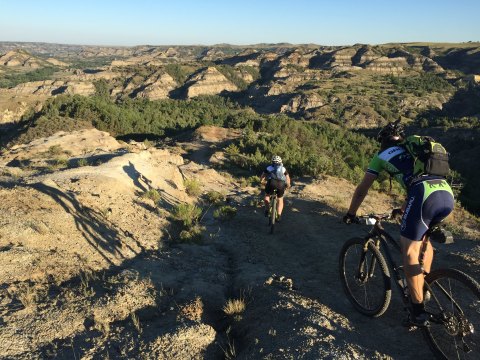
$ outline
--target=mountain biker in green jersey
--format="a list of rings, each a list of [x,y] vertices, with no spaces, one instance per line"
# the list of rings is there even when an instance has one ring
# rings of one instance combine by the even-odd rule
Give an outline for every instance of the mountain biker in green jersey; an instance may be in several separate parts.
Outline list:
[[[412,302],[412,312],[409,316],[409,323],[418,326],[428,326],[428,315],[425,311],[423,300],[424,273],[419,262],[419,256],[422,240],[428,228],[440,222],[450,214],[454,206],[454,198],[451,188],[444,178],[440,176],[427,175],[413,176],[414,164],[413,157],[401,144],[405,136],[403,126],[398,122],[387,124],[378,134],[377,139],[381,144],[380,150],[372,159],[362,181],[357,187],[353,195],[349,209],[343,220],[347,224],[355,221],[355,215],[367,194],[369,189],[381,171],[385,171],[397,180],[407,192],[407,198],[401,210],[396,209],[402,216],[401,226],[400,230],[404,270]],[[424,257],[424,269],[426,273],[430,272],[433,256],[433,249],[429,241]]]
[[[265,195],[264,199],[265,209],[265,216],[268,216],[269,208],[270,196],[276,188],[277,191],[277,199],[278,197],[277,206],[277,221],[280,221],[284,205],[283,200],[284,193],[286,188],[289,188],[291,183],[289,175],[286,169],[283,165],[282,160],[280,156],[276,155],[272,157],[272,164],[266,167],[263,172],[260,179],[262,184],[266,182],[265,187]]]

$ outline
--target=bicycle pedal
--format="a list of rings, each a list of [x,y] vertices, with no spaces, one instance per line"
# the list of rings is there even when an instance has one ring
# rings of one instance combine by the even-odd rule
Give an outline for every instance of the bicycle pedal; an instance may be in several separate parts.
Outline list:
[[[406,327],[411,331],[418,329],[425,328],[429,327],[430,324],[428,320],[430,317],[431,316],[427,314],[427,316],[423,322],[423,323],[424,324],[416,323],[414,319],[413,322],[410,317],[412,315],[408,315],[403,321],[402,319],[402,324],[405,328]]]
[[[431,292],[427,290],[426,292],[425,290],[424,297],[424,303],[426,303],[430,301],[431,299]]]
[[[410,318],[405,318],[407,319],[403,319],[401,325],[406,328],[408,332],[414,331],[420,328],[412,324],[411,323],[409,319]]]

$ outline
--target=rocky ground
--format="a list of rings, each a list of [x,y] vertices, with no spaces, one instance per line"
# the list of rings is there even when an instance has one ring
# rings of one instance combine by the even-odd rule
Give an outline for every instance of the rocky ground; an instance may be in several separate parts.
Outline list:
[[[217,167],[224,144],[239,134],[203,127],[191,141],[157,148],[118,142],[107,134],[94,130],[63,133],[3,152],[0,163],[0,359],[58,359],[152,358],[171,359],[262,359],[379,358],[407,359],[432,357],[420,333],[400,326],[405,315],[395,293],[387,314],[377,319],[367,318],[354,310],[343,294],[338,276],[338,253],[346,239],[366,233],[367,227],[345,225],[340,221],[354,188],[352,184],[336,178],[298,179],[286,199],[285,215],[272,236],[259,206],[258,190],[243,183]],[[462,222],[454,245],[437,247],[437,264],[454,265],[480,279],[478,228],[459,214],[454,218]],[[175,204],[196,202],[204,208],[200,223],[205,227],[202,241],[194,243],[181,242],[171,212]],[[218,191],[226,195],[227,203],[237,209],[237,215],[229,221],[219,221],[213,215],[215,207],[200,199],[205,195],[190,196],[186,192],[185,179],[197,179],[203,192]],[[393,207],[392,199],[372,191],[361,211],[385,212]],[[145,194],[154,188],[161,196],[152,200]],[[397,235],[395,224],[386,227]]]

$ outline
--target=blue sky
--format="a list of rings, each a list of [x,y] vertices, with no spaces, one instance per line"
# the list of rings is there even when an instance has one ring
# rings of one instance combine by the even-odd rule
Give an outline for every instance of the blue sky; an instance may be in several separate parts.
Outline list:
[[[183,45],[198,44],[209,45],[223,43],[242,45],[250,44],[287,42],[295,44],[312,43],[323,45],[348,45],[356,43],[377,44],[391,42],[411,42],[415,41],[450,42],[480,41],[480,0],[330,0],[220,0],[8,0],[0,0],[0,41],[28,41],[73,44],[108,45]]]

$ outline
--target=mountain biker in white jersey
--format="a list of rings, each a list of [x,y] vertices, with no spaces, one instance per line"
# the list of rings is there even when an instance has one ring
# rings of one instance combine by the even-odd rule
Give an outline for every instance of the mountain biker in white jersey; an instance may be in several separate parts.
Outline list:
[[[282,160],[280,156],[276,155],[272,157],[272,164],[266,167],[263,172],[260,179],[263,184],[266,180],[264,201],[265,207],[265,216],[268,216],[270,196],[276,188],[277,191],[277,221],[280,221],[283,210],[284,203],[283,202],[283,196],[286,188],[289,188],[291,183],[289,175],[287,171],[283,165]]]
[[[424,272],[430,272],[433,256],[433,249],[429,241],[424,257],[424,270],[418,261],[423,237],[431,225],[438,224],[450,214],[454,206],[454,198],[451,188],[444,178],[440,176],[426,175],[414,176],[414,161],[412,156],[401,144],[405,137],[403,126],[397,121],[386,126],[379,132],[377,139],[381,144],[381,149],[372,159],[362,181],[357,187],[353,195],[349,209],[343,220],[347,224],[354,221],[356,212],[362,203],[367,194],[369,189],[381,171],[385,171],[397,180],[407,191],[407,198],[401,210],[397,209],[397,213],[403,214],[400,230],[404,270],[407,281],[412,303],[412,312],[409,317],[408,322],[413,325],[420,326],[428,326],[428,315],[425,311],[423,300]]]

